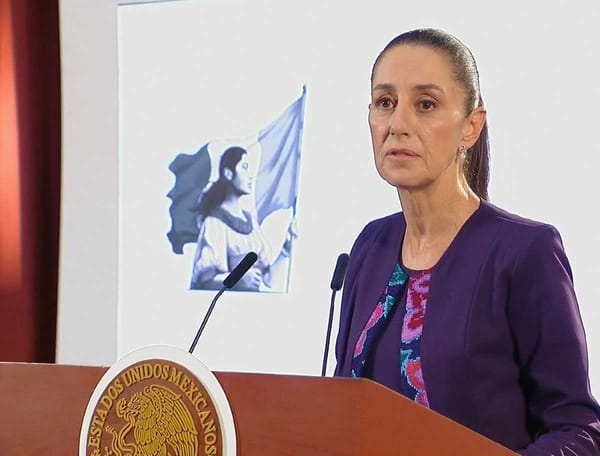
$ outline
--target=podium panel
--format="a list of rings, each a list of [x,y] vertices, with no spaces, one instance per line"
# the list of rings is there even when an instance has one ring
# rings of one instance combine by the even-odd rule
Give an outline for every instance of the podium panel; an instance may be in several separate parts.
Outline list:
[[[507,456],[515,453],[488,439],[369,380],[339,379],[299,376],[216,372],[216,376],[225,391],[233,412],[236,430],[238,454],[243,456],[328,455],[352,456],[379,455],[416,455]],[[0,453],[4,455],[77,455],[81,425],[88,400],[107,368],[38,364],[0,363]]]

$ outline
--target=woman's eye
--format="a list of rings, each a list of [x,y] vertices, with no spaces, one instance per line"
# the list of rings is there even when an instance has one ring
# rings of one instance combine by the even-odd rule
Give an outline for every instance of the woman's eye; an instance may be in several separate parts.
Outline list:
[[[377,108],[387,110],[387,109],[391,109],[395,106],[393,100],[387,97],[386,97],[378,99],[375,104]]]
[[[436,106],[435,102],[431,100],[427,99],[423,99],[425,100],[420,100],[418,104],[420,109],[424,111],[429,111],[435,108]]]

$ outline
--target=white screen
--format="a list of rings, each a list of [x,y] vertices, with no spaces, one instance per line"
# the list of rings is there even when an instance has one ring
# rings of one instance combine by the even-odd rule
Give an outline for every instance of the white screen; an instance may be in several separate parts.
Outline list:
[[[63,68],[64,155],[63,212],[58,361],[83,364],[107,364],[134,348],[157,342],[187,348],[213,296],[212,292],[187,290],[194,247],[189,243],[182,255],[173,255],[165,236],[170,226],[166,194],[174,183],[167,164],[179,153],[193,153],[209,140],[251,135],[263,128],[300,95],[303,83],[307,90],[297,217],[298,231],[291,270],[289,294],[227,293],[221,298],[195,352],[211,369],[314,374],[319,373],[330,297],[329,283],[337,254],[348,250],[362,227],[371,219],[400,210],[394,189],[381,182],[374,169],[366,120],[371,65],[379,50],[397,33],[421,26],[439,27],[456,35],[471,48],[479,64],[483,96],[488,110],[492,149],[491,202],[524,216],[552,223],[559,228],[574,271],[576,289],[587,331],[593,382],[600,382],[599,341],[594,325],[600,293],[598,288],[600,241],[594,213],[599,145],[595,132],[595,110],[600,104],[597,24],[600,8],[593,2],[583,8],[536,7],[520,1],[515,9],[503,1],[476,8],[468,0],[407,3],[375,1],[353,5],[341,1],[317,2],[174,1],[118,6],[116,1],[61,1]]]

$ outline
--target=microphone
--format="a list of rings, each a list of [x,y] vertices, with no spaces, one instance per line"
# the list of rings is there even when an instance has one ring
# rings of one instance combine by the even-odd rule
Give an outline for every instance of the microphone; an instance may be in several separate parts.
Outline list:
[[[342,287],[346,272],[349,260],[349,255],[345,253],[341,253],[338,257],[332,278],[330,286],[331,290],[335,292],[339,291]]]
[[[191,345],[189,349],[189,353],[192,354],[212,312],[219,297],[227,290],[232,288],[252,266],[256,262],[258,257],[255,252],[249,252],[236,266],[226,278],[222,282],[223,286],[213,299]]]
[[[349,261],[349,254],[343,253],[338,256],[336,264],[330,286],[332,293],[331,298],[327,332],[322,367],[321,376],[325,376],[326,372],[331,332],[333,319],[335,298],[336,292],[340,290],[342,287]]]
[[[238,264],[228,276],[223,280],[223,284],[224,288],[229,289],[233,287],[258,259],[256,252],[249,252]]]

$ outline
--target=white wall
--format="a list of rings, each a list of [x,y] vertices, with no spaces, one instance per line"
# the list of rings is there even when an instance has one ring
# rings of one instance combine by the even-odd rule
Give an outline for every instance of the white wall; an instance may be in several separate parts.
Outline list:
[[[213,294],[187,291],[192,252],[180,257],[170,254],[165,235],[169,228],[167,192],[173,184],[165,165],[179,152],[193,152],[207,140],[233,134],[247,135],[262,127],[299,95],[302,83],[308,85],[298,216],[299,236],[296,245],[290,295],[224,294],[197,348],[197,354],[211,369],[318,374],[328,309],[330,275],[338,253],[349,250],[353,239],[368,220],[398,210],[395,192],[380,181],[373,168],[366,120],[371,63],[378,52],[394,35],[415,27],[430,26],[451,31],[470,47],[478,60],[491,131],[492,153],[491,199],[495,204],[528,217],[552,223],[560,229],[572,265],[589,343],[593,385],[600,388],[600,337],[596,332],[600,244],[594,211],[600,147],[595,130],[600,99],[599,34],[600,5],[596,2],[560,2],[555,6],[508,1],[476,6],[467,0],[418,2],[365,1],[353,6],[341,1],[181,1],[122,6],[117,14],[117,0],[61,0],[61,20],[63,79],[63,201],[60,305],[57,351],[59,363],[110,364],[120,355],[142,344],[165,343],[187,348]],[[145,212],[148,218],[134,218],[131,214]],[[134,165],[146,159],[143,169]],[[121,92],[120,114],[117,96]]]

